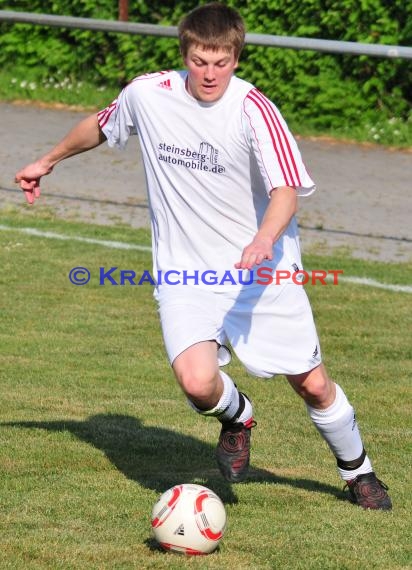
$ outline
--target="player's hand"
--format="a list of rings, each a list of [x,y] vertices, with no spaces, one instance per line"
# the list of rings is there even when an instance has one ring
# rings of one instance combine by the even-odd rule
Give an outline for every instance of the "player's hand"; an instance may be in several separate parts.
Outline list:
[[[249,245],[244,248],[240,262],[234,264],[236,269],[251,269],[255,265],[260,265],[265,260],[272,260],[273,256],[273,242],[271,238],[267,237],[262,237],[257,235]]]
[[[27,201],[29,204],[33,204],[34,201],[40,197],[40,181],[41,177],[48,174],[52,171],[53,168],[43,163],[40,160],[28,165],[15,174],[15,182],[19,183],[20,187],[24,193]]]

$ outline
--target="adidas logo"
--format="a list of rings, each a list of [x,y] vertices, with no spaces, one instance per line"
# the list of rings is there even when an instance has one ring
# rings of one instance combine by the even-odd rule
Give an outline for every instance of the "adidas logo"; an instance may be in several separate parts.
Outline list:
[[[175,535],[184,536],[185,534],[184,527],[183,523],[181,524],[180,524],[178,528],[175,530],[173,534]]]
[[[156,85],[164,89],[171,90],[172,90],[170,78],[166,80],[161,82]]]
[[[316,346],[314,351],[312,355],[312,358],[316,358],[319,352],[318,350],[318,346]]]

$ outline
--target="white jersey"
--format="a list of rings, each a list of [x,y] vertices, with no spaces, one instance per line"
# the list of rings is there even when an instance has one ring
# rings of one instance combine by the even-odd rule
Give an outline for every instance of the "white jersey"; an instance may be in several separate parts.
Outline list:
[[[186,89],[187,71],[167,71],[138,77],[123,90],[116,101],[98,114],[99,124],[111,146],[124,147],[130,135],[138,134],[145,168],[150,210],[153,248],[153,278],[162,284],[161,275],[171,271],[177,280],[183,275],[195,276],[187,284],[205,285],[202,278],[203,274],[223,276],[229,271],[235,278],[234,264],[240,260],[243,249],[251,242],[259,227],[268,204],[270,190],[280,186],[293,186],[300,195],[310,194],[316,187],[306,170],[296,143],[276,106],[251,84],[233,76],[223,97],[214,103],[204,103],[192,97]],[[302,267],[298,239],[297,224],[294,217],[285,232],[274,246],[274,260],[263,264],[273,270],[295,270]],[[232,288],[242,287],[231,279],[225,279],[224,284]],[[223,282],[218,279],[215,288],[221,290]],[[208,289],[214,287],[207,280]]]

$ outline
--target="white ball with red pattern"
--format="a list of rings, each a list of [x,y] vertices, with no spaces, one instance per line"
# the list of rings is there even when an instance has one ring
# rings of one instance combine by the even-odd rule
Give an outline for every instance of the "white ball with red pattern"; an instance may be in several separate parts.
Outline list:
[[[203,486],[195,484],[181,484],[173,487],[163,493],[154,506],[152,512],[152,527],[155,538],[162,548],[166,550],[191,555],[198,555],[209,554],[215,550],[223,536],[226,525],[226,511],[221,499],[211,490]]]

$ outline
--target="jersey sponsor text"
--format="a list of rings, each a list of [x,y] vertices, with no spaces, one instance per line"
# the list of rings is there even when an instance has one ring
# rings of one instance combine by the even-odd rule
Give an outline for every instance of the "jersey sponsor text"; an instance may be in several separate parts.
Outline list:
[[[173,165],[182,166],[186,168],[221,174],[225,172],[225,167],[218,163],[218,150],[209,143],[205,142],[201,142],[198,151],[194,151],[186,147],[182,148],[174,144],[168,144],[162,141],[158,146],[159,151],[158,156],[159,160]]]

